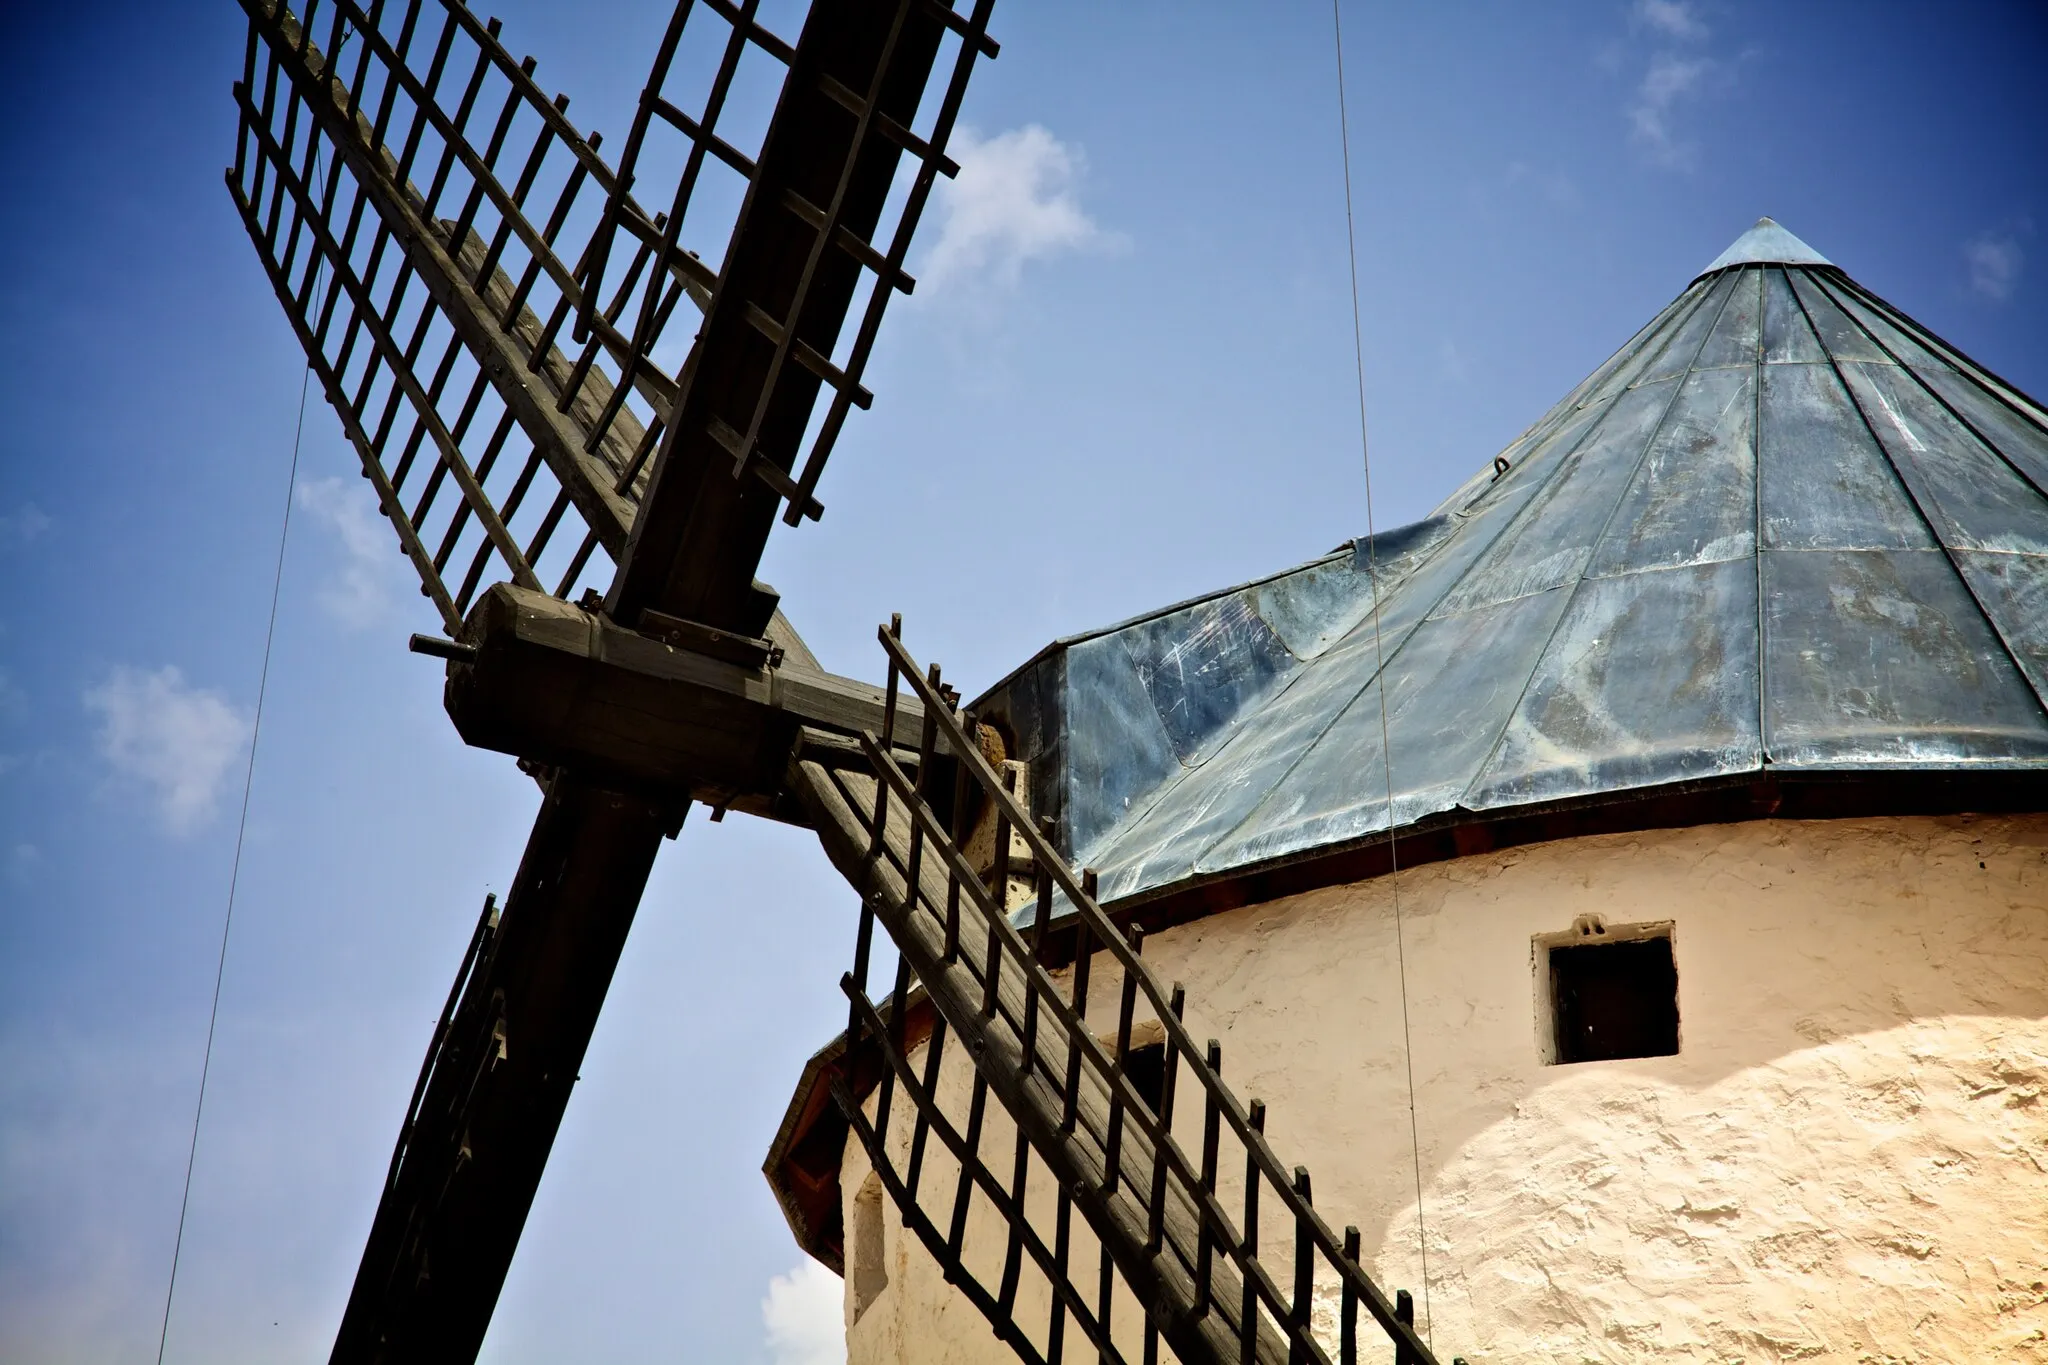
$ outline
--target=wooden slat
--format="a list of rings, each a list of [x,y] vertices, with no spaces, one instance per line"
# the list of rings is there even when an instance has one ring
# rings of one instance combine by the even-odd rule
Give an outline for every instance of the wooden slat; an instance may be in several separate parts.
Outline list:
[[[347,93],[326,75],[325,58],[310,46],[304,64],[287,54],[279,59],[338,154],[345,158],[361,189],[393,233],[413,267],[508,407],[512,409],[605,547],[615,558],[623,551],[634,514],[632,505],[611,487],[613,475],[602,460],[583,451],[582,433],[551,402],[543,401],[526,381],[525,356],[497,323],[495,313],[464,276],[437,227],[417,212],[418,191],[400,188],[396,164],[387,150],[370,143],[367,119],[346,119]],[[266,10],[262,0],[244,0],[252,19],[276,47],[296,38],[296,21],[287,10]],[[425,416],[433,411],[422,395],[414,395]],[[507,556],[509,563],[523,563],[516,545]],[[246,118],[257,119],[244,100]],[[551,257],[544,242],[538,249]]]
[[[642,798],[558,776],[547,792],[487,959],[477,967],[468,1010],[459,1012],[438,1048],[400,1161],[383,1194],[330,1359],[332,1365],[470,1361],[480,1347],[659,844],[681,815]]]
[[[537,583],[516,542],[512,539],[476,481],[453,438],[440,419],[430,396],[423,390],[406,357],[373,306],[366,283],[359,279],[339,251],[306,191],[282,159],[266,128],[256,127],[257,138],[270,157],[281,185],[289,189],[308,221],[338,283],[347,291],[363,324],[398,385],[404,388],[437,447],[442,461],[459,485],[516,581],[529,586]],[[237,85],[236,93],[247,118],[255,116],[244,89]]]
[[[777,368],[778,349],[747,320],[750,305],[786,319],[808,275],[808,296],[795,318],[794,335],[820,357],[830,357],[862,268],[845,252],[830,251],[809,271],[818,234],[782,202],[786,188],[816,203],[842,199],[839,221],[858,237],[869,236],[879,220],[900,153],[877,139],[855,148],[855,122],[817,87],[819,72],[861,91],[872,87],[897,10],[896,0],[849,0],[813,8],[795,47],[794,62],[754,171],[753,185],[735,230],[682,394],[655,461],[655,479],[607,605],[626,624],[647,607],[720,628],[760,635],[773,602],[754,591],[753,576],[782,495],[753,478],[734,480],[735,455],[712,433],[717,422],[743,437],[740,459],[763,461],[787,481],[822,380],[800,364]],[[929,75],[944,25],[919,10],[906,19],[879,103],[892,116],[910,122]],[[859,162],[844,197],[837,194],[843,174],[856,154]]]
[[[301,314],[292,308],[289,284],[265,245],[253,207],[243,195],[240,186],[230,179],[227,186],[291,323],[332,406],[343,422],[345,434],[356,450],[366,476],[372,481],[381,508],[394,524],[405,552],[411,559],[425,591],[441,615],[445,627],[451,635],[461,628],[462,619],[414,526],[404,516],[397,496],[379,460],[379,451],[360,424],[334,369],[328,364]]]
[[[1016,1024],[1026,1012],[1026,982],[1015,968],[995,973],[1001,1007],[989,1018],[980,1009],[983,984],[995,968],[981,933],[963,933],[957,957],[945,960],[943,927],[948,870],[973,882],[963,863],[946,866],[958,853],[934,824],[924,831],[934,857],[923,865],[915,897],[905,881],[913,811],[903,798],[888,803],[882,859],[869,858],[875,779],[871,774],[798,759],[790,778],[835,866],[872,902],[900,952],[994,1094],[1112,1254],[1132,1290],[1169,1320],[1168,1338],[1182,1361],[1238,1365],[1238,1336],[1223,1311],[1197,1316],[1191,1275],[1199,1219],[1176,1183],[1163,1210],[1165,1245],[1148,1247],[1148,1206],[1154,1155],[1149,1138],[1136,1123],[1126,1131],[1121,1162],[1126,1177],[1105,1197],[1106,1157],[1101,1143],[1108,1126],[1107,1066],[1092,1038],[1084,1035],[1080,1046],[1097,1049],[1097,1065],[1085,1069],[1075,1100],[1077,1122],[1066,1127],[1064,1086],[1048,1082],[1038,1066],[1027,1067]],[[1069,1041],[1058,1029],[1040,1030],[1036,1048],[1045,1071],[1064,1077]],[[1212,1302],[1236,1303],[1238,1280],[1226,1260],[1212,1266]],[[1273,1365],[1288,1359],[1287,1343],[1263,1323],[1257,1335],[1257,1360]],[[1028,959],[1028,950],[1000,914],[990,921],[1011,960]]]

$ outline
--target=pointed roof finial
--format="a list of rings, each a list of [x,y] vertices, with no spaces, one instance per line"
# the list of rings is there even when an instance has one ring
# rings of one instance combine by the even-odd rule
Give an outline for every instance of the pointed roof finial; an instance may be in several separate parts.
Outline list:
[[[1828,266],[1834,264],[1770,217],[1762,217],[1726,249],[1701,273],[1701,278],[1732,266],[1767,263]]]

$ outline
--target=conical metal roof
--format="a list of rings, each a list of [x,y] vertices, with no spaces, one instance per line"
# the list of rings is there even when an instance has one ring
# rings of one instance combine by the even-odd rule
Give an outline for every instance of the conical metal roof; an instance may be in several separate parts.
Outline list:
[[[2041,408],[1860,287],[1767,218],[1522,437],[1424,520],[1290,572],[1055,645],[984,699],[1033,765],[1034,799],[1058,814],[1066,844],[1116,898],[1250,869],[1452,815],[1667,789],[1745,773],[2048,770],[2048,419]]]

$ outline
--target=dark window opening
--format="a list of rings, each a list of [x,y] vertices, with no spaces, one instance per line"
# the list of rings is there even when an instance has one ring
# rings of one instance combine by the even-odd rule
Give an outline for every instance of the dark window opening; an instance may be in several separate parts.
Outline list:
[[[1129,1049],[1125,1056],[1123,1066],[1124,1074],[1147,1105],[1157,1116],[1163,1097],[1165,1070],[1165,1043],[1156,1043]]]
[[[1557,1062],[1566,1063],[1671,1055],[1677,1054],[1679,1021],[1675,964],[1668,936],[1626,941],[1552,946],[1549,953]]]

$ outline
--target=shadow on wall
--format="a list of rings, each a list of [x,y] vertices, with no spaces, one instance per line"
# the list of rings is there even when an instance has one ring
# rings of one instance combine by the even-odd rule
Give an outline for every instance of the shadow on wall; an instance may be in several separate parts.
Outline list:
[[[1628,1360],[1669,1348],[1783,1358],[1707,1324],[1775,1322],[1801,1303],[1814,1324],[1882,1319],[1886,1341],[1929,1312],[1927,1295],[1976,1294],[1990,1323],[2006,1277],[2038,1312],[2048,1234],[2048,815],[1750,823],[1581,839],[1477,856],[1199,920],[1147,940],[1157,971],[1188,983],[1191,1031],[1221,1038],[1237,1093],[1267,1099],[1276,1149],[1313,1169],[1327,1218],[1360,1224],[1387,1284],[1420,1286],[1414,1202],[1421,1187],[1440,1330],[1466,1355],[1479,1346],[1477,1304],[1522,1355],[1556,1336],[1555,1350]],[[1556,1066],[1544,1054],[1554,1028],[1537,950],[1589,915],[1618,930],[1669,922],[1677,981],[1678,1053]],[[1408,1137],[1401,964],[1405,960],[1420,1162]],[[1403,940],[1393,937],[1398,884]]]
[[[1695,1087],[1639,1076],[1623,1091],[1595,1068],[1565,1068],[1508,1116],[1466,1141],[1438,1169],[1424,1195],[1436,1332],[1468,1354],[1574,1360],[2048,1360],[2048,1020],[1954,1015],[1819,1044]],[[1383,1246],[1410,1248],[1418,1237],[1413,1203],[1387,1227]]]

